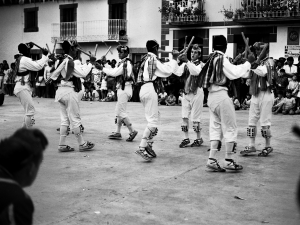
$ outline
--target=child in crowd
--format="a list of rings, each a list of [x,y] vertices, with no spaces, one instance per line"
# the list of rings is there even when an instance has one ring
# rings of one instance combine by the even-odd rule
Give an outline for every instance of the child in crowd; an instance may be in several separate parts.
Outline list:
[[[272,106],[272,112],[274,112],[274,114],[280,113],[282,110],[281,104],[282,105],[284,103],[285,99],[283,94],[284,93],[280,91],[277,93],[278,97],[274,100],[273,108]]]
[[[183,90],[184,89],[180,89],[179,91],[178,104],[180,107],[182,105],[183,93],[184,95]]]
[[[110,102],[114,101],[114,94],[115,96],[114,92],[110,89],[108,89],[107,97],[104,99],[102,100],[105,102]]]
[[[91,93],[89,89],[87,88],[86,88],[82,98],[83,101],[90,101],[91,99]]]
[[[284,69],[280,69],[278,75],[276,79],[276,96],[277,96],[279,91],[280,92],[284,95],[282,96],[285,97],[285,91],[287,87],[289,84],[288,77],[287,79],[285,71]]]
[[[166,101],[166,105],[169,106],[175,106],[176,104],[176,98],[173,94],[172,91],[168,97],[167,97]]]
[[[278,108],[274,114],[276,114],[282,110],[282,114],[286,115],[287,114],[294,115],[295,113],[294,108],[295,110],[295,100],[292,96],[292,91],[288,89],[286,92],[286,98],[281,102],[274,107],[278,107]]]
[[[292,78],[291,82],[290,80],[287,90],[288,89],[292,91],[292,95],[293,97],[297,97],[298,91],[299,82],[297,81],[297,77],[295,74]]]
[[[241,107],[241,105],[239,101],[236,96],[232,96],[234,97],[232,98],[235,110],[239,110]]]
[[[161,105],[166,105],[166,100],[168,95],[167,94],[163,88],[160,94],[159,92],[158,99],[158,104]]]
[[[107,78],[105,73],[102,73],[101,85],[100,89],[101,93],[101,101],[104,101],[105,97],[106,99],[107,93]]]
[[[243,102],[241,106],[242,109],[245,110],[249,109],[250,107],[251,99],[251,95],[248,93],[246,96],[246,98]]]
[[[91,87],[92,92],[92,96],[90,97],[92,97],[92,101],[99,101],[99,94],[97,90],[96,91],[94,86]]]

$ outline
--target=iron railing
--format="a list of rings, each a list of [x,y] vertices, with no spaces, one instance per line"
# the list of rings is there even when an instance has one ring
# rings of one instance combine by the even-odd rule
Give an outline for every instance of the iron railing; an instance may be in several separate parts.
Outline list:
[[[242,19],[265,18],[282,18],[295,17],[300,16],[299,8],[300,4],[299,5],[299,0],[289,0],[285,1],[273,0],[236,0],[236,5],[234,13],[234,18],[237,19]]]
[[[52,23],[52,41],[57,40],[60,42],[66,40],[76,40],[79,42],[89,42],[111,40],[127,40],[127,21],[119,19],[113,19],[109,20],[86,21],[82,22],[74,22]]]

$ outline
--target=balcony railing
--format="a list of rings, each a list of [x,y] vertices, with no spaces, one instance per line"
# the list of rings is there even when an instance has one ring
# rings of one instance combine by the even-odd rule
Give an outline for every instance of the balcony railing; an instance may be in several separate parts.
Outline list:
[[[52,41],[57,40],[61,42],[65,40],[76,40],[79,42],[90,42],[105,41],[114,40],[119,41],[123,40],[127,41],[127,21],[119,19],[113,19],[109,20],[88,21],[82,22],[70,22],[56,23],[52,24]]]
[[[234,14],[234,20],[251,20],[256,18],[260,18],[260,20],[280,20],[278,19],[286,20],[290,20],[299,19],[300,14],[299,7],[300,5],[298,0],[283,1],[273,0],[236,0],[236,6]]]
[[[204,8],[204,5],[205,1],[203,0],[184,0],[180,1],[163,1],[163,4],[159,11],[162,13],[162,17],[163,21],[167,23],[179,25],[181,24],[185,25],[186,24],[196,24],[208,21]]]

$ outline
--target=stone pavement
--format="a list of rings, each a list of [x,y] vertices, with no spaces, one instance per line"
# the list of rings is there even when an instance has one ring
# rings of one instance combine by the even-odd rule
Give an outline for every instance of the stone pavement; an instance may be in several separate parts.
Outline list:
[[[138,147],[146,122],[141,103],[129,103],[128,111],[134,128],[140,132],[131,144],[125,141],[128,135],[126,127],[122,128],[123,141],[110,140],[106,137],[115,129],[114,120],[114,109],[115,103],[81,102],[81,111],[86,139],[95,143],[95,150],[90,152],[79,152],[74,135],[68,136],[68,143],[77,149],[73,153],[59,153],[57,149],[59,134],[56,130],[60,125],[59,105],[51,99],[34,98],[37,111],[35,127],[41,129],[48,138],[50,143],[47,149],[37,178],[33,186],[26,190],[33,199],[35,206],[35,225],[50,225],[115,224],[153,224],[157,225],[176,224],[212,224],[249,225],[258,224],[295,225],[300,224],[299,209],[296,204],[295,197],[300,165],[299,141],[291,131],[291,127],[300,117],[279,115],[273,116],[272,139],[273,153],[268,157],[241,157],[239,153],[247,144],[246,132],[248,111],[236,111],[239,129],[237,161],[245,167],[241,173],[214,173],[206,171],[205,166],[208,155],[209,141],[208,131],[209,119],[208,108],[204,108],[202,134],[204,142],[203,147],[180,149],[178,146],[182,139],[180,114],[182,109],[177,106],[172,107],[160,106],[161,122],[154,147],[158,157],[151,163],[145,162],[138,156],[134,152]],[[22,124],[23,109],[16,97],[6,97],[4,104],[0,109],[0,137],[9,136]],[[258,149],[262,148],[263,139],[258,131]],[[224,157],[224,148],[218,154],[219,160]],[[194,133],[190,128],[190,138],[194,139]]]

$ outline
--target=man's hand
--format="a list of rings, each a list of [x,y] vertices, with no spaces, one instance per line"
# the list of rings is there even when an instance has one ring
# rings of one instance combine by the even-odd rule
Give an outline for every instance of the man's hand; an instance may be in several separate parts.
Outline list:
[[[106,64],[107,61],[105,56],[102,56],[100,60],[104,63],[102,64]]]
[[[246,81],[246,85],[249,86],[250,86],[251,80],[252,79],[247,79]]]
[[[90,55],[90,62],[93,66],[94,65],[96,61],[96,57],[89,51]]]
[[[253,53],[249,53],[251,54],[248,54],[248,58],[247,59],[250,64],[254,63],[256,59]]]
[[[46,56],[47,56],[49,52],[48,51],[46,48],[42,48],[42,54]]]
[[[188,62],[187,55],[188,54],[180,54],[178,57],[179,61],[184,62]]]
[[[174,60],[178,60],[177,59],[179,55],[179,51],[175,50],[172,50],[172,56]]]
[[[48,58],[53,61],[55,62],[56,60],[55,54],[53,53],[49,55]]]

